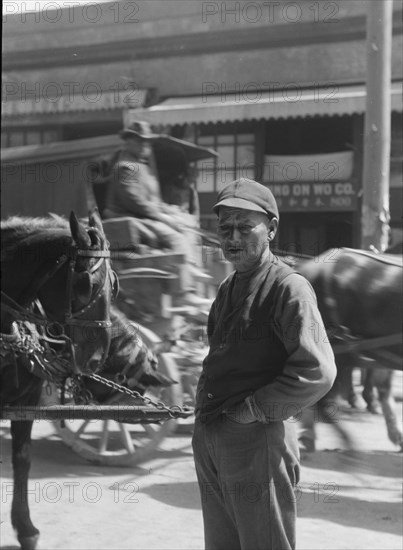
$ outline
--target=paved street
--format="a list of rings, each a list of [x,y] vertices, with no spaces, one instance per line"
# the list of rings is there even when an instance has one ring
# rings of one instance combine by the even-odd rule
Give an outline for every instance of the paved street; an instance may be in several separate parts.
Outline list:
[[[30,478],[30,500],[33,520],[41,531],[40,546],[41,550],[128,549],[203,549],[202,523],[189,434],[178,434],[166,438],[152,459],[137,467],[129,468],[100,467],[88,463],[72,452],[53,433],[53,426],[45,421],[35,424],[32,474]],[[357,411],[345,416],[343,424],[354,438],[356,449],[354,453],[342,449],[344,445],[331,425],[318,424],[319,441],[317,453],[303,457],[302,480],[298,494],[299,509],[298,550],[350,550],[401,549],[401,470],[402,456],[387,439],[383,417]],[[2,478],[1,531],[2,549],[18,548],[9,522],[11,481],[9,426],[4,421],[1,425]],[[398,410],[401,418],[402,403],[398,401]]]

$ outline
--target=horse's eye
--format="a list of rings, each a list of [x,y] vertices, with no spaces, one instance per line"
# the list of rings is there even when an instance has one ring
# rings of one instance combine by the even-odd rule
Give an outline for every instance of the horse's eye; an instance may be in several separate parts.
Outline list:
[[[112,297],[114,300],[117,296],[119,292],[119,280],[117,275],[115,271],[112,271]]]

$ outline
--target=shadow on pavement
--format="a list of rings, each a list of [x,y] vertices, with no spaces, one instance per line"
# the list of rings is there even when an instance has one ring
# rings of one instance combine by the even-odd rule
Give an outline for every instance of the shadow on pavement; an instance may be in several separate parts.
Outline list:
[[[344,473],[374,475],[385,477],[392,477],[400,478],[402,469],[402,460],[403,456],[401,452],[377,451],[349,451],[336,449],[331,450],[317,451],[313,453],[304,453],[301,459],[302,467],[318,470],[326,470],[339,471]]]
[[[319,498],[317,503],[313,494],[303,493],[298,504],[298,518],[313,518],[316,520],[323,520],[347,527],[351,527],[363,529],[392,534],[400,536],[402,532],[401,517],[402,511],[400,502],[389,503],[391,502],[366,500],[342,494],[345,490],[341,485],[339,493],[331,498],[332,501],[327,503],[323,501],[323,498]],[[352,493],[358,489],[353,487],[351,489]]]
[[[143,475],[143,463],[137,465],[107,466],[90,462],[81,457],[72,450],[56,435],[51,435],[45,438],[32,440],[31,456],[32,461],[29,479],[38,479],[68,475],[87,476],[99,476],[121,474],[125,471],[130,471],[138,475]],[[174,448],[170,450],[155,450],[147,460],[189,458],[193,455],[187,441],[182,448]],[[0,436],[0,445],[2,465],[2,478],[12,478],[11,454],[11,439],[7,436]],[[149,473],[146,467],[145,473]]]
[[[192,509],[201,509],[200,496],[199,490],[197,482],[192,482],[170,483],[169,484],[155,483],[151,486],[143,488],[142,492],[148,495],[152,498],[162,503],[170,505],[174,507]]]

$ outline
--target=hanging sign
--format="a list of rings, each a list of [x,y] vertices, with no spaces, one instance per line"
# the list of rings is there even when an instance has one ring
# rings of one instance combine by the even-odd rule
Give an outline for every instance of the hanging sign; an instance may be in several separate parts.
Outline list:
[[[352,211],[357,209],[357,194],[354,185],[350,182],[320,182],[298,183],[271,183],[269,187],[276,199],[280,212],[313,211]]]

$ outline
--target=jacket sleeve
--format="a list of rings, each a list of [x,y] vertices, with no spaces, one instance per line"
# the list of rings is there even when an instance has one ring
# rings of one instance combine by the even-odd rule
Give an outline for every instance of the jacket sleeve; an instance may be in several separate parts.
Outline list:
[[[275,330],[289,355],[281,374],[271,383],[257,390],[251,398],[252,406],[260,420],[267,421],[283,420],[292,416],[298,416],[304,408],[311,406],[326,394],[333,385],[336,375],[336,368],[333,351],[327,337],[323,322],[317,306],[316,296],[309,282],[299,274],[294,273],[285,278],[276,294],[276,301],[274,317]]]
[[[216,324],[216,307],[217,297],[213,302],[211,306],[208,318],[207,325],[207,339],[210,344],[210,338],[214,331]],[[204,389],[205,381],[205,376],[203,369],[199,378],[196,390],[196,394],[195,415],[200,408],[200,396]]]
[[[158,206],[146,200],[144,190],[146,187],[146,182],[142,181],[141,173],[136,163],[127,162],[119,162],[113,167],[112,179],[115,191],[115,196],[120,206],[129,212],[135,217],[155,219],[159,219],[160,213]]]

